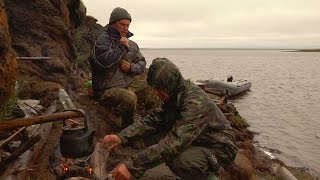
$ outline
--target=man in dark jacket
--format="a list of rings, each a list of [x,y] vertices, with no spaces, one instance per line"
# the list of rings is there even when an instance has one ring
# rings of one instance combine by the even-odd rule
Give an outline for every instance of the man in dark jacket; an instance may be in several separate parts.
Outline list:
[[[99,100],[100,104],[115,107],[120,113],[122,117],[122,126],[125,127],[133,123],[134,116],[136,111],[137,97],[135,93],[130,90],[129,86],[133,82],[134,78],[133,76],[143,74],[146,64],[145,58],[142,55],[137,44],[133,41],[128,39],[134,35],[128,30],[132,19],[129,13],[124,8],[117,7],[112,12],[110,16],[109,23],[105,28],[104,32],[99,36],[94,46],[92,53],[92,58],[90,58],[90,62],[92,70],[93,94],[96,99]]]
[[[232,163],[237,153],[237,149],[234,132],[229,123],[215,103],[213,102],[203,90],[191,82],[184,79],[179,70],[170,60],[163,58],[156,58],[152,63],[149,69],[147,81],[154,89],[156,93],[164,103],[162,109],[154,112],[124,129],[120,133],[116,134],[106,135],[102,142],[110,150],[122,144],[126,145],[132,138],[145,135],[166,129],[168,131],[165,137],[157,143],[134,155],[118,166],[111,172],[116,179],[128,179],[132,176],[137,178],[141,177],[146,170],[159,165],[164,162],[169,166],[172,171],[182,179],[206,179],[220,168]]]

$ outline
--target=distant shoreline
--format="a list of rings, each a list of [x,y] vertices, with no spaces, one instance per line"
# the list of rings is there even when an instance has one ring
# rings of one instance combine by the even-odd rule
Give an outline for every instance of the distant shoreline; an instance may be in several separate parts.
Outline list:
[[[320,52],[320,49],[275,49],[277,48],[271,49],[273,48],[267,49],[268,48],[263,49],[245,48],[139,48],[142,50],[277,50],[287,52]]]
[[[302,49],[300,50],[296,50],[296,52],[320,52],[320,49]]]

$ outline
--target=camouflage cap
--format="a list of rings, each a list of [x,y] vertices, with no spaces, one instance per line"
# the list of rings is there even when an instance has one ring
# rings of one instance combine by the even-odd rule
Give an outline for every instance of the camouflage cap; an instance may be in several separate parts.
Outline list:
[[[147,79],[148,84],[155,87],[160,89],[165,90],[169,93],[170,96],[173,96],[177,92],[179,88],[178,87],[184,82],[184,78],[183,78],[179,69],[175,64],[168,59],[166,58],[155,58],[149,68]]]

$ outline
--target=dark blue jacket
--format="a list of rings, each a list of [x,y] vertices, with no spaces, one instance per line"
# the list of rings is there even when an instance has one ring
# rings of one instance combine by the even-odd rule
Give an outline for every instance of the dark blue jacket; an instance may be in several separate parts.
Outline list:
[[[92,51],[92,56],[90,59],[90,61],[92,72],[93,92],[95,97],[99,98],[106,88],[119,87],[125,88],[133,81],[133,76],[138,75],[143,73],[146,65],[145,59],[142,55],[137,44],[133,41],[129,39],[129,48],[119,43],[121,37],[119,32],[115,29],[109,25],[107,25],[104,31],[98,38],[96,42]],[[119,67],[121,60],[125,60],[131,63],[131,70],[127,73],[123,71]],[[134,35],[129,31],[126,37],[129,38]]]

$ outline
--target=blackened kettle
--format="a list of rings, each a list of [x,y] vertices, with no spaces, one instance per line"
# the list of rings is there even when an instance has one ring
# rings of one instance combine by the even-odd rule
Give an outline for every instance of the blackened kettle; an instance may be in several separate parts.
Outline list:
[[[69,158],[78,158],[90,155],[93,151],[94,147],[93,144],[93,140],[96,130],[93,129],[88,127],[88,118],[86,113],[82,110],[67,110],[70,111],[74,111],[81,112],[83,115],[84,122],[85,123],[74,126],[75,125],[66,125],[65,120],[64,122],[64,126],[62,127],[63,131],[61,136],[60,139],[60,149],[62,156]]]

